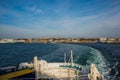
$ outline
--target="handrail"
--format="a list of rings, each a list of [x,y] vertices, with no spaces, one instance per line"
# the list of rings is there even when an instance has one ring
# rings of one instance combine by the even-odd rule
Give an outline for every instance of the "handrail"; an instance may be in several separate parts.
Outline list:
[[[24,69],[26,70],[22,70],[14,72],[13,72],[6,74],[0,76],[0,80],[5,80],[16,77],[24,75],[30,73],[34,72],[34,69]]]

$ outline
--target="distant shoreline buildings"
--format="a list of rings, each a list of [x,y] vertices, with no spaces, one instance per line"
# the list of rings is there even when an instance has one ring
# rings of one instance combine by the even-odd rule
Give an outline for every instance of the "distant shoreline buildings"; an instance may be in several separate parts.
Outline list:
[[[20,39],[0,39],[0,43],[120,43],[120,38],[22,38]]]

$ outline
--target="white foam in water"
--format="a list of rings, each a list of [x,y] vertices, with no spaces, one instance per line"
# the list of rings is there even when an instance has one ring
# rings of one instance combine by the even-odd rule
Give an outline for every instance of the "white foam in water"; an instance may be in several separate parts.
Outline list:
[[[65,52],[67,55],[67,57],[69,57],[70,49],[72,49],[74,54],[74,62],[76,62],[80,55],[81,56],[83,54],[89,55],[88,54],[89,52],[90,56],[88,57],[87,58],[87,64],[85,66],[89,68],[91,63],[97,64],[95,65],[99,68],[98,69],[103,76],[104,76],[105,80],[110,80],[108,79],[109,77],[109,73],[110,69],[107,67],[107,63],[104,57],[105,56],[102,56],[101,52],[93,48],[85,46],[79,45],[65,44],[58,44],[59,48],[53,52],[47,55],[43,55],[45,56],[41,57],[49,62],[50,60],[50,62],[53,61],[53,62],[57,60],[60,61],[62,61],[63,63],[64,59],[63,56]]]
[[[87,65],[89,66],[89,64],[93,63],[97,65],[95,66],[97,66],[100,73],[104,76],[105,80],[108,80],[109,72],[109,68],[107,67],[107,63],[104,57],[105,56],[102,56],[101,52],[93,48],[89,47],[90,49],[90,54],[92,54],[92,57],[91,55],[87,61]]]

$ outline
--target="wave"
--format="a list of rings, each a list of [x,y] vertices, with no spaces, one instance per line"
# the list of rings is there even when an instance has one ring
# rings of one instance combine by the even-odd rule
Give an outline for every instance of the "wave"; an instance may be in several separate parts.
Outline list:
[[[96,64],[101,74],[103,74],[106,80],[115,80],[116,77],[117,75],[119,78],[119,54],[119,45],[117,45],[117,47],[114,45],[108,46],[105,48],[106,45],[94,44],[94,46],[90,47],[88,46],[90,45],[84,45],[66,44],[16,44],[3,44],[1,45],[0,46],[0,51],[1,51],[0,55],[0,60],[1,64],[0,67],[15,65],[16,65],[24,61],[25,62],[31,62],[34,56],[38,56],[41,60],[41,58],[49,62],[64,62],[64,53],[66,53],[67,57],[67,61],[69,61],[70,53],[71,48],[73,50],[73,54],[74,62],[79,63],[81,65],[85,66],[89,68],[91,63],[92,63]],[[97,49],[93,48],[91,48],[95,46],[100,46]],[[7,63],[8,61],[12,61],[8,63]],[[109,75],[109,71],[110,73],[112,75]],[[110,50],[107,49],[111,48],[110,49]],[[108,60],[109,62],[109,63],[107,62]],[[116,79],[116,80],[120,80],[118,79]],[[107,67],[109,66],[110,68]],[[12,47],[10,46],[12,45]],[[109,56],[108,54],[109,52]],[[106,60],[105,58],[106,56]],[[101,51],[103,52],[100,52]],[[112,58],[114,59],[111,59]],[[114,66],[111,66],[112,65]]]
[[[100,73],[104,76],[105,80],[108,80],[109,76],[109,70],[110,70],[107,65],[107,62],[104,57],[99,50],[95,49],[91,47],[88,47],[88,48],[86,52],[87,53],[79,54],[79,59],[78,57],[76,61],[75,59],[76,62],[82,65],[88,67],[86,68],[90,68],[90,66],[93,62],[94,65],[95,63]],[[86,47],[87,47],[87,46],[86,45]]]
[[[67,57],[67,61],[69,61],[70,53],[71,48],[73,51],[74,62],[84,66],[88,68],[90,68],[90,66],[93,62],[94,65],[95,63],[97,67],[100,72],[105,78],[107,80],[108,80],[109,74],[109,70],[110,70],[107,65],[107,62],[104,57],[99,50],[95,49],[91,47],[81,45],[67,44],[55,44],[60,47],[59,48],[55,50],[53,50],[55,51],[51,53],[42,57],[44,59],[48,61],[49,62],[64,62],[64,53],[66,53]]]

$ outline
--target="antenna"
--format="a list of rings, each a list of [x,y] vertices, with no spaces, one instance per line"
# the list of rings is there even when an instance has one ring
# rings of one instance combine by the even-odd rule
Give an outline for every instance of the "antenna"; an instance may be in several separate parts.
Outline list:
[[[64,53],[64,63],[66,63],[66,53]]]
[[[71,67],[73,64],[73,53],[71,49],[71,57],[70,55],[71,59]]]

